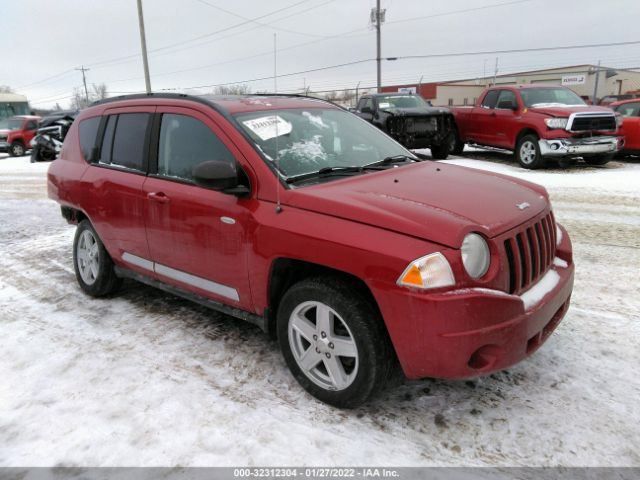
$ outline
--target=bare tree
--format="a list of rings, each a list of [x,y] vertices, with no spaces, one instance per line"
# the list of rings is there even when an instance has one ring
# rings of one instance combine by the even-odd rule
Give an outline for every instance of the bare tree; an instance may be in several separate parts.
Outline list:
[[[4,85],[0,85],[0,93],[14,93],[13,89],[11,87]]]
[[[79,110],[87,107],[93,102],[107,98],[108,94],[106,84],[102,83],[100,84],[93,84],[92,91],[88,92],[89,96],[88,101],[84,89],[80,88],[74,88],[71,103],[71,108]]]
[[[237,84],[239,85],[223,86],[225,85],[215,87],[213,94],[218,95],[245,95],[251,93],[251,87],[246,84]]]

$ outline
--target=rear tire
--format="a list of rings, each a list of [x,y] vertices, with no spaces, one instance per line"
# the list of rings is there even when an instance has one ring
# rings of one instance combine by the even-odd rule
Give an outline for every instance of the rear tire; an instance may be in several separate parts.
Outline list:
[[[584,157],[585,164],[586,163],[589,165],[597,166],[601,166],[606,164],[608,163],[613,159],[614,155],[604,155],[606,156]]]
[[[23,143],[19,141],[15,141],[10,145],[8,154],[13,157],[17,157],[24,156],[26,151]]]
[[[538,137],[531,134],[522,137],[518,142],[516,148],[515,155],[518,162],[523,168],[530,169],[536,169],[541,168],[545,165],[545,161],[541,154],[538,142]]]
[[[78,224],[73,245],[73,254],[74,268],[77,280],[82,290],[89,295],[95,297],[101,297],[115,292],[122,285],[122,279],[115,274],[114,265],[112,260],[91,224],[88,220],[83,220]]]
[[[395,364],[393,350],[382,319],[377,309],[358,286],[337,277],[324,276],[303,280],[293,285],[284,295],[278,309],[277,322],[278,339],[285,360],[295,378],[306,391],[321,401],[339,408],[355,408],[384,388],[394,369]]]

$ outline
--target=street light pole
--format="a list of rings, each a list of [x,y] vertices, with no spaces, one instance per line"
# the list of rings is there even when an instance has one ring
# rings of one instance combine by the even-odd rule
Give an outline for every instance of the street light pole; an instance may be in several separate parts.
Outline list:
[[[151,87],[149,70],[148,63],[146,41],[144,22],[142,6],[142,0],[137,0],[137,4],[140,36],[142,53],[144,70],[146,91],[148,94],[151,93]]]

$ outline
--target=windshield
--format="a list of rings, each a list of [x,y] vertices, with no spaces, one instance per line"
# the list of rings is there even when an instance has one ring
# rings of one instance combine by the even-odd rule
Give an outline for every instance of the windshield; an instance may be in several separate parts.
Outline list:
[[[379,108],[383,109],[386,108],[411,108],[428,106],[428,104],[421,96],[415,95],[387,95],[385,96],[379,96],[378,99]]]
[[[265,111],[237,114],[235,118],[267,160],[286,178],[316,172],[323,168],[340,167],[359,167],[393,156],[413,156],[410,152],[373,126],[351,113],[333,108],[313,108],[311,109],[293,109]]]
[[[3,119],[5,120],[0,120],[0,130],[20,130],[22,121],[19,119]]]
[[[530,89],[522,89],[521,92],[522,99],[526,107],[564,105],[585,106],[586,104],[579,96],[572,91],[566,88],[532,88]]]

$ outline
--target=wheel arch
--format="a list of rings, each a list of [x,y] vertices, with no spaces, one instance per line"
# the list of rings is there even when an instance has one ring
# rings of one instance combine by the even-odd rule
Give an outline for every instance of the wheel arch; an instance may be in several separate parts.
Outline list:
[[[538,139],[541,138],[541,137],[535,128],[529,127],[525,127],[520,130],[516,136],[513,146],[514,152],[518,145],[518,144],[523,137],[527,135],[535,135]]]
[[[269,335],[275,338],[276,332],[276,317],[280,301],[287,290],[296,283],[306,278],[325,276],[341,278],[349,283],[370,301],[372,306],[380,313],[380,309],[370,289],[362,279],[350,273],[320,264],[286,257],[278,257],[272,262],[268,278],[268,307],[265,316]]]

